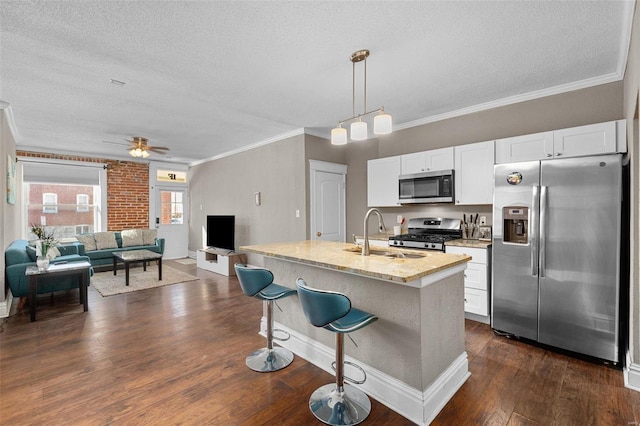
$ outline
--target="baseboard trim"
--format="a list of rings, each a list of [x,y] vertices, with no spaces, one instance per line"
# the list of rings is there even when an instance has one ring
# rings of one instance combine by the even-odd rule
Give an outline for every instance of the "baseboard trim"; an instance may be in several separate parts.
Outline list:
[[[629,363],[627,367],[625,367],[623,372],[624,378],[625,387],[640,392],[640,365],[638,364]]]
[[[426,426],[431,423],[440,411],[469,377],[467,353],[463,352],[425,391],[416,389],[393,377],[345,354],[345,360],[357,363],[366,371],[367,380],[364,384],[356,386],[366,393],[389,408],[417,424]],[[330,374],[334,374],[330,364],[335,360],[335,353],[334,349],[309,338],[276,322],[273,326],[290,334],[289,340],[276,342],[277,344],[290,350],[297,355]],[[262,317],[260,334],[266,337],[266,318]]]
[[[11,291],[9,291],[6,296],[5,300],[1,302],[0,303],[0,318],[5,318],[9,316],[10,311],[13,298]]]

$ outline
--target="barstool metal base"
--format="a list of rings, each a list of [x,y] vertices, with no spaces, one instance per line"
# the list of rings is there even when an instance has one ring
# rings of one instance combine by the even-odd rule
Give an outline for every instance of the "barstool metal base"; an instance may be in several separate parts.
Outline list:
[[[331,425],[355,425],[364,421],[371,411],[371,403],[367,395],[360,390],[347,384],[344,385],[343,392],[339,392],[335,383],[325,385],[315,390],[311,396],[309,402],[310,409],[316,418],[325,423]]]
[[[251,369],[258,372],[270,372],[282,369],[288,366],[293,360],[294,356],[292,352],[287,349],[280,347],[274,347],[270,352],[268,348],[260,349],[250,354],[246,359],[246,365]]]

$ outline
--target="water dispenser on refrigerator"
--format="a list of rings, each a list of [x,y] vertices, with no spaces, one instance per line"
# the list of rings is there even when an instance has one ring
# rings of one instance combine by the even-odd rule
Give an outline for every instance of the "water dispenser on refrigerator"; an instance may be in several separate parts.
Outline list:
[[[529,207],[511,206],[503,207],[504,243],[523,244],[525,245],[529,243]]]

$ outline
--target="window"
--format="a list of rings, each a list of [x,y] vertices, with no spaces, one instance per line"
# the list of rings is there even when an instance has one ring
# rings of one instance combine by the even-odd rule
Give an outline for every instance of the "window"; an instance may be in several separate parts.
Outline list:
[[[58,213],[58,202],[56,193],[42,193],[42,213]]]
[[[100,200],[98,186],[61,184],[53,183],[24,182],[23,192],[26,203],[26,216],[24,222],[27,226],[25,235],[29,235],[29,225],[34,224],[46,224],[48,230],[53,231],[58,239],[71,238],[80,233],[86,233],[97,232],[98,226],[99,206],[92,204],[94,199]]]
[[[76,225],[75,228],[75,235],[90,233],[92,232],[92,226],[90,225]]]
[[[179,191],[161,191],[161,224],[164,225],[173,224],[175,225],[184,223],[184,219],[183,214],[184,210],[183,201],[183,192]]]
[[[77,203],[76,210],[78,212],[88,212],[89,210],[89,195],[85,194],[77,194],[76,197],[76,205]]]

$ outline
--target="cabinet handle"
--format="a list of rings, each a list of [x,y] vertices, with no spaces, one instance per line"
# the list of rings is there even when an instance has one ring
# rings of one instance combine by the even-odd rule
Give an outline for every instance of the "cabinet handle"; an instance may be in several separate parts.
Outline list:
[[[552,154],[549,153],[545,155],[548,157],[552,157]]]
[[[561,156],[562,154],[562,152],[558,152],[557,154],[556,152],[556,156]]]
[[[322,234],[319,230],[316,234],[319,238]]]

